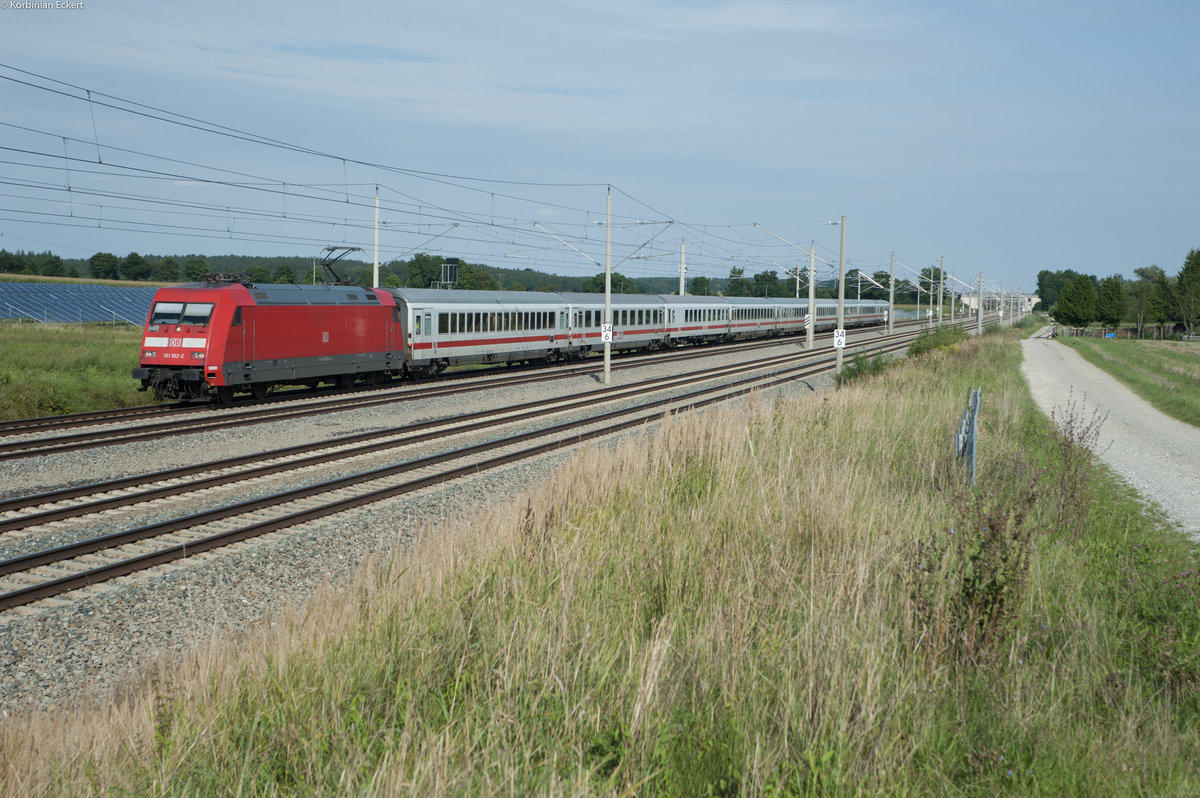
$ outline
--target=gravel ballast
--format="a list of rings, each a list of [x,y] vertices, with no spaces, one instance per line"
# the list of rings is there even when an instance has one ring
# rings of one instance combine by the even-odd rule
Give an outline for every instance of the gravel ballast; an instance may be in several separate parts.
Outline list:
[[[369,556],[386,557],[427,530],[437,530],[450,521],[473,518],[479,509],[543,483],[571,453],[565,450],[337,515],[73,594],[0,614],[0,718],[28,709],[62,709],[81,699],[110,700],[162,658],[178,656],[215,639],[234,640],[252,626],[274,616],[289,605],[300,606],[324,584],[347,585]],[[329,414],[321,418],[261,424],[241,429],[196,433],[148,442],[30,458],[0,465],[0,494],[26,495],[60,486],[118,477],[373,429],[394,430],[430,418],[586,393],[600,388],[598,376],[589,375],[524,386],[481,391],[432,402],[405,402],[372,409]],[[794,339],[750,355],[715,351],[702,361],[661,362],[612,373],[613,386],[675,374],[703,373],[722,366],[801,349]],[[776,391],[808,394],[831,386],[829,376],[801,381]],[[19,533],[0,546],[11,557],[29,546]]]
[[[324,584],[345,585],[369,556],[386,556],[424,531],[437,529],[448,520],[473,517],[476,509],[540,484],[570,455],[565,451],[421,492],[418,496],[391,500],[165,567],[147,576],[127,577],[69,598],[48,600],[0,616],[0,718],[28,709],[65,708],[83,697],[108,701],[162,657],[181,655],[214,639],[231,639],[290,605],[301,605]],[[92,452],[33,458],[0,468],[0,481],[10,493],[27,493],[60,484],[118,476],[369,429],[394,429],[422,418],[593,390],[599,384],[594,377],[579,377],[547,384],[471,394],[431,409],[418,401],[353,413],[334,413],[320,420],[263,424],[243,430],[195,434]],[[1102,457],[1187,529],[1197,530],[1200,513],[1198,430],[1165,418],[1061,345],[1035,339],[1025,343],[1025,374],[1046,413],[1086,394],[1089,405],[1099,396],[1109,417],[1102,431]],[[714,368],[747,355],[717,355],[703,364],[653,365],[612,374],[614,384],[629,384],[646,377]],[[831,386],[827,377],[797,383],[785,391],[803,395]],[[1155,436],[1134,424],[1152,417]],[[787,341],[779,349],[799,347]]]

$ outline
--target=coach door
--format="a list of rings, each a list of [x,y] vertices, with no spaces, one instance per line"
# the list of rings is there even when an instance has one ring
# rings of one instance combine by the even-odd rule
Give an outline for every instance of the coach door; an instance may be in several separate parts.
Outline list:
[[[424,312],[423,317],[423,321],[421,324],[421,332],[430,342],[430,350],[433,355],[437,355],[437,340],[432,323],[432,316],[431,312]]]

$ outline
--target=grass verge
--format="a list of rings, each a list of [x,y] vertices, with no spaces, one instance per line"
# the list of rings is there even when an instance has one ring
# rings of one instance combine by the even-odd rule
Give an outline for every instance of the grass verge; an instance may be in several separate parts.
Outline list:
[[[213,647],[126,706],[7,723],[0,734],[0,790],[8,794],[561,794],[573,795],[906,794],[1195,794],[1200,791],[1200,612],[1195,544],[1172,534],[1102,467],[1079,453],[1092,426],[1084,419],[1049,420],[1037,412],[1019,375],[1019,349],[1010,333],[973,339],[808,400],[761,401],[666,421],[657,431],[574,456],[537,495],[490,510],[468,527],[422,536],[422,546],[311,605],[235,653]],[[969,388],[983,386],[979,481],[968,487],[950,442]]]
[[[116,327],[104,324],[31,324],[2,320],[0,324],[0,420],[46,416],[151,403],[153,394],[137,392],[138,383],[129,376],[137,365],[142,330],[127,326]]]
[[[1078,337],[1061,337],[1056,340],[1076,350],[1085,359],[1113,376],[1163,413],[1190,424],[1200,426],[1200,343],[1122,339],[1098,339]]]

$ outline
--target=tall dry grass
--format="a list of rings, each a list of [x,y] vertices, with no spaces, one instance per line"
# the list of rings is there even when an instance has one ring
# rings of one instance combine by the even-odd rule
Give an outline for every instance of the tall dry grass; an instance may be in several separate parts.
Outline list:
[[[214,646],[193,666],[161,677],[125,707],[5,727],[0,788],[28,794],[126,791],[135,794],[551,794],[732,795],[836,793],[1175,793],[1197,786],[1195,626],[1181,617],[1188,604],[1156,581],[1189,557],[1100,474],[1072,496],[1085,533],[1057,528],[1060,437],[1031,407],[1009,338],[991,335],[892,369],[881,376],[803,401],[751,399],[744,405],[666,420],[658,429],[573,456],[537,494],[492,509],[466,527],[425,532],[420,543],[343,591],[331,588],[317,601],[231,653]],[[984,384],[979,485],[971,490],[949,448],[967,389]],[[1170,632],[1156,621],[1176,616]]]

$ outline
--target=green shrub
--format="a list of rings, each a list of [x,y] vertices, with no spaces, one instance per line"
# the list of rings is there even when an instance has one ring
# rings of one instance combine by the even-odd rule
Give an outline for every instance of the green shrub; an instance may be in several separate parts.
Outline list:
[[[944,327],[933,332],[920,336],[910,344],[908,351],[910,357],[918,356],[929,352],[941,349],[951,351],[968,337],[965,331],[959,327]]]

